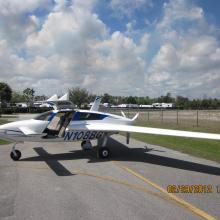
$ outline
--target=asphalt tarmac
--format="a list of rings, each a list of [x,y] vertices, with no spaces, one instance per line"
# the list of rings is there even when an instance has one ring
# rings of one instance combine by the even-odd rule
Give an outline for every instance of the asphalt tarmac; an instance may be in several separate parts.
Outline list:
[[[10,159],[11,145],[0,145],[0,219],[7,220],[48,220],[93,219],[97,220],[110,219],[170,219],[220,219],[220,164],[191,156],[162,147],[149,145],[132,139],[130,145],[126,145],[125,136],[115,135],[108,141],[108,145],[111,150],[111,159],[105,160],[96,158],[96,146],[93,150],[85,151],[81,150],[80,143],[30,143],[18,144],[17,147],[22,153],[21,161],[15,162]],[[198,192],[198,186],[203,185],[203,192]],[[175,193],[167,193],[171,189],[176,189]],[[190,186],[191,192],[183,191]],[[177,192],[178,187],[186,187],[181,190]]]

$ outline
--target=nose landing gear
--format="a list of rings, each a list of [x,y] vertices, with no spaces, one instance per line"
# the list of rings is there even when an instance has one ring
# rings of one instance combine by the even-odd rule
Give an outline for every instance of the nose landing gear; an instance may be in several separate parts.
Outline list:
[[[12,148],[12,150],[10,154],[11,159],[15,161],[18,161],[21,157],[21,152],[19,150],[15,149],[15,147],[17,143],[15,143]]]

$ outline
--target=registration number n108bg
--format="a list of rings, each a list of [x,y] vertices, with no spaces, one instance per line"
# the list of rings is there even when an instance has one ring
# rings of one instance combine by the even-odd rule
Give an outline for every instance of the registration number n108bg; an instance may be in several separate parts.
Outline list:
[[[101,138],[104,134],[104,132],[102,131],[69,131],[65,133],[64,137],[64,141],[68,141],[89,140]]]

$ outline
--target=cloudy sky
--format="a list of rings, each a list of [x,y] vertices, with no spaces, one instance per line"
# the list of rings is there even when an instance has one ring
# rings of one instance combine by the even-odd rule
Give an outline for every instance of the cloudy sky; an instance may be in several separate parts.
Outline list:
[[[91,92],[99,94],[108,93],[115,95],[132,95],[156,97],[163,95],[169,92],[173,95],[180,95],[200,98],[205,96],[220,98],[220,21],[219,16],[220,4],[219,0],[95,0],[28,0],[24,1],[16,0],[0,0],[0,80],[8,83],[14,90],[21,91],[28,87],[33,87],[38,94],[52,95],[54,93],[62,94],[69,88],[79,86],[87,89]]]

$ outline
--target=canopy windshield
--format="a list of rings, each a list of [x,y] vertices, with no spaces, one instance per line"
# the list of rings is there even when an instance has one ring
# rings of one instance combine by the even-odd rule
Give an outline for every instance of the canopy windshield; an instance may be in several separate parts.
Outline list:
[[[56,113],[55,113],[52,111],[48,111],[46,112],[45,112],[39,115],[34,118],[35,120],[50,121]]]

